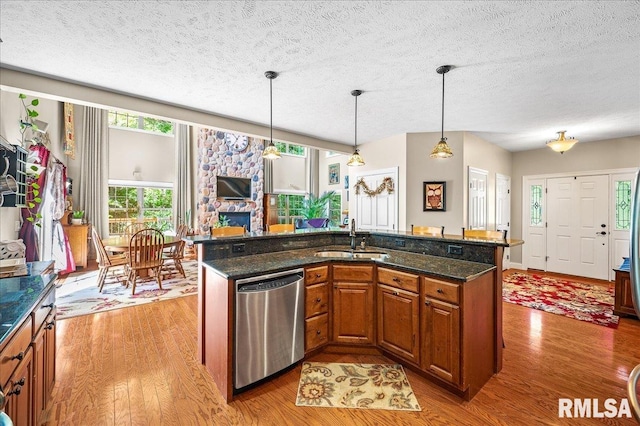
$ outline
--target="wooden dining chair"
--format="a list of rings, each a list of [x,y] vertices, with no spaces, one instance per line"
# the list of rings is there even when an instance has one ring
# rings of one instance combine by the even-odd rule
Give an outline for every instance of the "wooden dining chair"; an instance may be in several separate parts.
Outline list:
[[[163,256],[164,236],[159,230],[148,228],[137,232],[132,236],[129,245],[128,282],[132,284],[132,294],[135,294],[136,282],[138,275],[141,270],[152,270],[160,289],[162,289],[162,281],[161,270],[163,263]]]
[[[267,231],[273,233],[274,233],[295,232],[295,226],[292,222],[291,224],[273,224],[271,225],[267,224]]]
[[[179,242],[165,250],[163,254],[163,271],[167,273],[172,273],[172,269],[179,273],[185,278],[187,278],[182,265],[182,261],[184,258],[185,241],[181,239],[186,236],[188,229],[187,225],[179,225],[176,231],[176,238]]]
[[[125,227],[124,233],[125,237],[130,238],[137,232],[141,230],[146,228],[146,226],[144,223],[136,222],[130,224]]]
[[[414,226],[412,223],[411,228],[411,235],[444,235],[444,226],[437,227],[435,226]]]
[[[243,235],[246,231],[246,226],[227,226],[225,227],[215,228],[211,228],[211,236],[215,237],[230,236]]]
[[[495,231],[487,230],[468,230],[462,227],[463,237],[468,238],[483,238],[496,240],[500,239],[501,240],[506,240],[507,234],[507,230],[499,230]]]
[[[97,255],[98,269],[99,267],[98,282],[99,292],[101,292],[105,283],[106,277],[109,271],[113,272],[116,279],[120,282],[117,275],[115,275],[115,270],[118,268],[122,268],[122,281],[127,281],[125,268],[127,267],[128,263],[127,255],[123,253],[111,255],[106,251],[103,243],[95,227],[92,226],[92,237]]]

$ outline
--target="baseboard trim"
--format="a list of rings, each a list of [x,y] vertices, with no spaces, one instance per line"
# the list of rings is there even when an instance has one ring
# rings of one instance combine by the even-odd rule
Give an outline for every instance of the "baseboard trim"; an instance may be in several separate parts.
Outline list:
[[[524,264],[518,263],[510,262],[509,267],[511,269],[526,270],[526,268],[522,265]]]

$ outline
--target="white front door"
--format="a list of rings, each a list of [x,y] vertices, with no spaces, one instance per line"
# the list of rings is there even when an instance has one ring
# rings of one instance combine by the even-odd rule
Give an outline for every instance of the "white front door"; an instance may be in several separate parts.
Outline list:
[[[608,279],[608,223],[609,179],[607,175],[556,178],[548,179],[547,250],[548,261],[547,266],[548,271],[577,275],[599,279]]]
[[[398,188],[398,168],[389,169],[374,171],[359,175],[356,175],[356,183],[362,178],[370,190],[375,190],[381,185],[385,177],[391,177],[394,183],[394,190],[391,194],[384,190],[378,194],[371,196],[367,195],[361,187],[360,194],[356,195],[356,228],[366,230],[397,230],[398,204],[396,192]]]
[[[468,196],[468,229],[478,229],[487,230],[487,192],[488,172],[485,170],[469,167],[468,174],[469,189]]]
[[[511,181],[509,176],[498,174],[496,174],[496,230],[507,230],[507,238],[510,238],[510,201],[511,203],[510,189]],[[507,246],[504,250],[503,265],[503,270],[510,268],[510,250]]]

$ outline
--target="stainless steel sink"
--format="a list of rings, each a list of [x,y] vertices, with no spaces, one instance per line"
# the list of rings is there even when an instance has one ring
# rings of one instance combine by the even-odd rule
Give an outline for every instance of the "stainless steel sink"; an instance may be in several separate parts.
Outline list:
[[[326,250],[322,251],[317,251],[314,255],[318,257],[342,258],[365,259],[385,259],[389,256],[387,253],[377,252],[355,252],[339,250]]]
[[[324,251],[319,251],[314,254],[314,256],[319,257],[327,257],[346,258],[350,258],[352,257],[352,253],[348,251],[328,250]]]

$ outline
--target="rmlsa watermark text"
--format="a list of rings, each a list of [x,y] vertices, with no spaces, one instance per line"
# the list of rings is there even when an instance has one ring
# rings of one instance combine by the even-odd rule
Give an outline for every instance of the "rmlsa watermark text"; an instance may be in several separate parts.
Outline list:
[[[560,398],[558,404],[558,417],[563,418],[620,418],[625,417],[630,418],[632,416],[628,400],[624,398],[619,401],[613,398],[605,399],[603,403],[598,399],[585,398],[583,399],[577,398],[573,399],[567,398]]]

